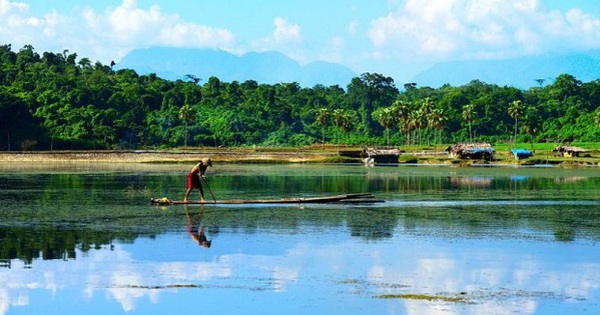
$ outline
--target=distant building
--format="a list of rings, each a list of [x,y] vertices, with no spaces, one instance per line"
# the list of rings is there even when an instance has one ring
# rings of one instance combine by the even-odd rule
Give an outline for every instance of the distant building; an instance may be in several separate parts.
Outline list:
[[[367,148],[361,151],[356,150],[350,151],[339,151],[340,156],[355,158],[360,158],[365,164],[382,163],[398,163],[400,154],[401,153],[399,149],[385,149]]]
[[[553,150],[553,152],[557,152],[564,157],[578,157],[581,155],[580,154],[589,152],[589,150],[573,146],[561,145],[556,147]]]
[[[492,160],[495,154],[493,147],[489,143],[485,142],[470,142],[468,143],[457,143],[451,146],[447,147],[445,151],[449,153],[450,157],[454,158],[469,159],[477,159]]]
[[[518,160],[528,158],[533,156],[533,153],[530,151],[525,149],[519,148],[515,149],[511,149],[510,151],[512,155],[513,154],[516,160]]]

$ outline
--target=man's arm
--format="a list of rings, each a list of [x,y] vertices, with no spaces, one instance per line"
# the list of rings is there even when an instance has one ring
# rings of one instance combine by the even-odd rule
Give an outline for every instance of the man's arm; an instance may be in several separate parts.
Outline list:
[[[201,165],[199,165],[199,176],[202,178],[206,178],[205,173],[205,172],[207,168],[207,166]]]

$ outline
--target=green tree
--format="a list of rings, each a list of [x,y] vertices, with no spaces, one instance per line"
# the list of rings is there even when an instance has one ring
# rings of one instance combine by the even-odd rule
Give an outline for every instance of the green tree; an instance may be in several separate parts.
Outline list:
[[[187,104],[180,108],[178,117],[184,122],[184,146],[187,147],[188,145],[188,138],[189,132],[188,127],[190,122],[194,121],[197,117],[195,109],[191,106]]]
[[[384,128],[386,136],[386,146],[389,146],[390,138],[390,129],[396,125],[396,119],[393,107],[387,107],[385,108],[381,108],[375,111],[373,114],[380,125]]]
[[[359,117],[359,123],[356,129],[364,133],[371,134],[373,127],[373,123],[372,112],[378,108],[390,106],[397,98],[399,93],[392,78],[380,74],[372,73],[364,73],[358,78],[352,79],[347,89],[347,103],[352,110],[356,111]]]
[[[515,120],[514,135],[515,148],[517,145],[518,128],[518,124],[519,116],[520,118],[523,114],[524,108],[523,102],[520,100],[515,100],[509,104],[508,112],[509,116]]]
[[[431,129],[433,129],[431,125],[432,121],[431,116],[435,109],[435,105],[430,97],[426,97],[422,102],[420,110],[422,117],[421,116],[422,125],[425,129],[426,142],[429,147],[430,144],[430,133]]]
[[[354,120],[352,112],[342,109],[334,109],[333,116],[336,127],[340,130],[340,132],[346,133],[347,137],[347,142],[348,140],[350,131],[352,131],[354,127]],[[338,138],[338,144],[339,142],[339,136]]]
[[[411,103],[399,100],[396,100],[392,105],[393,112],[394,114],[396,123],[398,128],[401,133],[404,132],[405,137],[406,141],[406,145],[410,145],[410,124],[408,123]]]
[[[329,110],[326,108],[322,107],[317,110],[317,115],[316,119],[317,123],[321,126],[322,140],[322,144],[325,145],[325,131],[326,127],[330,124],[330,119],[331,119]]]
[[[0,129],[6,136],[5,148],[9,151],[13,149],[11,144],[15,139],[14,135],[19,134],[23,135],[33,126],[29,124],[32,122],[31,116],[24,101],[17,96],[10,92],[7,88],[0,86]],[[0,141],[1,145],[3,141]]]
[[[522,122],[522,128],[525,132],[530,138],[531,147],[533,150],[534,137],[539,133],[541,126],[541,120],[539,112],[535,106],[529,106],[525,111]]]
[[[438,144],[442,144],[442,133],[443,129],[446,124],[447,120],[447,118],[442,108],[437,108],[433,109],[429,116],[428,123],[428,124],[432,129],[437,131],[437,142]]]
[[[420,145],[421,143],[420,132],[422,125],[422,114],[420,109],[409,111],[407,123],[409,127],[413,132],[412,136],[410,137],[414,140],[412,144],[416,145]]]
[[[465,121],[467,122],[468,128],[469,141],[472,142],[473,140],[472,124],[475,114],[474,104],[469,104],[464,106],[463,107],[462,116]]]

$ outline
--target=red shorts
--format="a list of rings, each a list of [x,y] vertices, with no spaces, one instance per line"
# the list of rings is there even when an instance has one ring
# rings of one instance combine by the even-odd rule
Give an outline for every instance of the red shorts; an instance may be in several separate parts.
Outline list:
[[[201,183],[197,173],[195,173],[190,172],[187,176],[187,188],[201,188]]]

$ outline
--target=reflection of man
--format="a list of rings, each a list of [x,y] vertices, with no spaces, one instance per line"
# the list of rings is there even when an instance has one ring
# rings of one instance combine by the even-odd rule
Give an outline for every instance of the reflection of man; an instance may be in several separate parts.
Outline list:
[[[185,204],[185,208],[188,225],[188,232],[193,240],[199,245],[204,248],[211,248],[212,241],[208,240],[205,234],[205,227],[201,227],[202,215],[203,215],[204,207],[201,208],[196,222],[194,222],[193,217],[189,213],[188,206]]]

